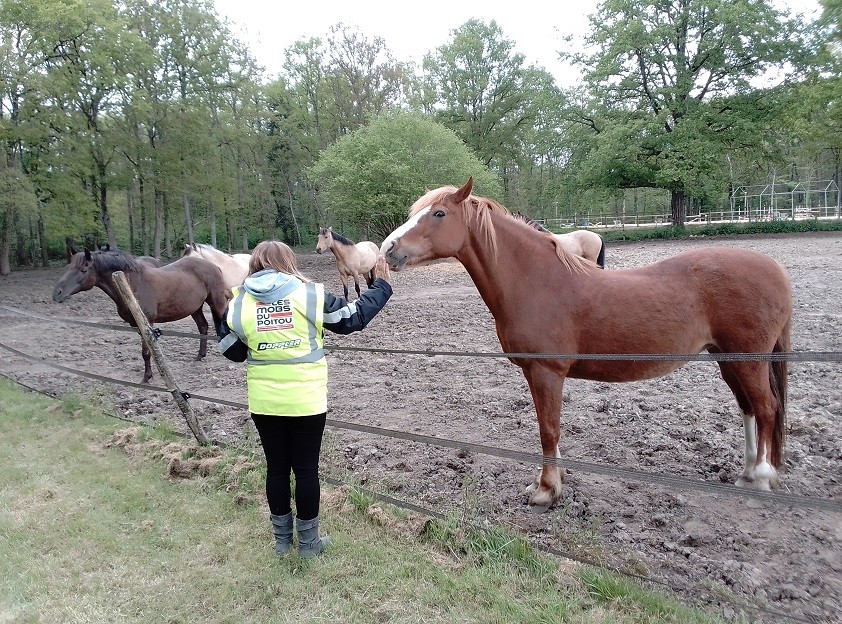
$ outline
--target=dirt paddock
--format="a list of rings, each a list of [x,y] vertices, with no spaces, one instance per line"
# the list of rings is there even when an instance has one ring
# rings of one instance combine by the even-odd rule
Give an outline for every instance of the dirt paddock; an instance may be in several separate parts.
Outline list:
[[[531,515],[524,492],[539,467],[486,455],[329,428],[323,451],[324,472],[441,512],[464,511],[528,534],[533,541],[655,579],[679,591],[679,599],[713,605],[727,618],[739,614],[751,621],[775,621],[781,612],[809,622],[842,622],[842,514],[707,493],[693,488],[695,482],[734,483],[743,467],[743,425],[736,403],[712,362],[695,362],[664,378],[638,383],[612,384],[567,380],[562,425],[562,457],[684,477],[687,487],[673,488],[573,471],[568,475],[561,504],[545,515]],[[531,453],[540,451],[533,407],[525,380],[515,366],[500,358],[331,351],[329,418]],[[460,263],[445,262],[393,275],[394,297],[365,332],[349,336],[327,335],[326,345],[440,352],[500,352],[492,318]],[[789,272],[794,290],[793,350],[815,352],[842,352],[842,233],[617,244],[606,248],[608,270],[643,265],[692,247],[716,245],[752,248],[775,257]],[[840,502],[842,494],[842,362],[807,361],[790,364],[786,460],[781,476],[781,491]],[[132,334],[60,324],[29,318],[0,309],[0,342],[31,355],[69,367],[134,382],[142,377],[139,339]],[[168,395],[92,382],[0,351],[0,373],[51,393],[94,391],[130,418],[155,422],[166,418],[183,430],[183,420]],[[63,304],[52,303],[51,291],[63,268],[24,270],[0,279],[0,303],[44,315],[120,324],[114,305],[100,290],[80,293]],[[161,344],[182,391],[245,403],[244,366],[227,361],[212,348],[204,361],[194,362],[195,340],[167,337]],[[243,410],[201,402],[193,402],[205,429],[215,438],[236,443],[256,435]],[[341,295],[341,286],[332,256],[301,255],[302,271]],[[195,333],[195,325],[188,319],[164,327]],[[163,385],[157,373],[151,383]]]

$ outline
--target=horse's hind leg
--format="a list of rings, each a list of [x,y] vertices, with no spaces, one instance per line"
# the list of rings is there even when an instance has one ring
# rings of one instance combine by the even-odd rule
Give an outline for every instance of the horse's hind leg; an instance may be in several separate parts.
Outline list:
[[[768,363],[763,361],[729,362],[721,361],[719,365],[722,378],[732,391],[742,412],[744,426],[745,446],[745,467],[736,484],[741,487],[751,487],[767,491],[779,481],[775,464],[779,462],[773,438],[776,426],[777,401],[772,394],[769,384]]]
[[[202,306],[191,315],[195,322],[200,333],[206,336],[208,335],[209,325],[204,315]],[[195,360],[198,361],[205,357],[207,349],[207,339],[203,337],[200,341],[199,350]]]

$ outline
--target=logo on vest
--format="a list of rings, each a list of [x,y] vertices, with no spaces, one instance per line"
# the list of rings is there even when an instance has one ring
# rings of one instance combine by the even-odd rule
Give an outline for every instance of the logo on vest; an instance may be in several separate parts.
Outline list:
[[[262,302],[257,302],[256,307],[256,323],[258,332],[286,330],[294,328],[292,305],[288,299],[283,299],[271,304],[267,304]]]
[[[295,340],[286,341],[275,343],[264,343],[262,342],[258,344],[258,351],[278,349],[285,349],[297,347],[302,343],[300,339]]]

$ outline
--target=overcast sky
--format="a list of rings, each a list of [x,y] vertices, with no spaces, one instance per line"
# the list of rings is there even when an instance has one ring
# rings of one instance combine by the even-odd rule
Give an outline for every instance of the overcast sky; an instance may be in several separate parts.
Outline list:
[[[430,0],[414,3],[370,1],[366,0],[214,0],[218,15],[230,23],[234,33],[247,44],[253,55],[272,77],[281,71],[285,49],[297,41],[314,37],[324,38],[332,25],[340,22],[358,27],[368,37],[381,36],[397,60],[421,62],[424,55],[451,41],[450,32],[474,17],[487,23],[494,19],[500,27],[505,38],[514,42],[516,51],[525,55],[527,63],[538,65],[553,74],[560,86],[570,86],[577,78],[570,67],[558,60],[558,50],[565,47],[563,40],[567,36],[580,37],[589,30],[587,16],[595,11],[600,0],[558,1],[550,4],[544,0],[485,0],[481,2]],[[775,5],[811,15],[819,8],[819,0],[775,0]]]

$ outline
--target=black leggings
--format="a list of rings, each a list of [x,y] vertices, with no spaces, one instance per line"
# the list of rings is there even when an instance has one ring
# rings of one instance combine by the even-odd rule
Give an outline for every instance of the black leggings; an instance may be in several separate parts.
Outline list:
[[[266,494],[270,512],[274,515],[285,515],[291,511],[291,493],[290,472],[295,474],[295,500],[297,517],[302,520],[309,520],[318,516],[320,491],[318,469],[320,448],[326,421],[326,413],[309,416],[281,416],[250,414],[258,431],[267,463]]]

